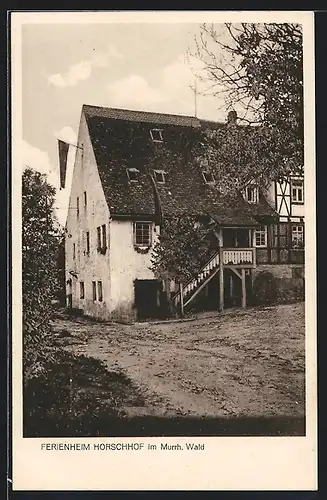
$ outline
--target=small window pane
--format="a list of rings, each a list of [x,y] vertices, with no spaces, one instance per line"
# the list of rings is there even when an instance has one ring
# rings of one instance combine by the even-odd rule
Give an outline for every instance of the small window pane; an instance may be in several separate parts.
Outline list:
[[[165,173],[162,171],[155,171],[155,177],[157,182],[160,183],[165,183]]]
[[[203,172],[203,176],[206,183],[213,183],[214,181],[214,177],[212,173],[207,171],[205,172]]]
[[[80,282],[80,299],[84,299],[85,295],[85,293],[84,282]]]
[[[103,294],[102,285],[102,281],[98,281],[98,300],[101,301],[103,300]]]
[[[136,169],[127,169],[127,174],[129,181],[133,181],[134,182],[138,181],[138,179],[139,171]]]
[[[150,223],[136,223],[135,226],[135,241],[136,245],[144,246],[148,246],[151,244],[151,240]]]
[[[151,137],[154,142],[161,142],[163,141],[162,130],[158,129],[152,129],[150,132]]]
[[[298,225],[293,225],[292,228],[292,247],[295,248],[302,248],[304,243],[304,226]]]
[[[292,195],[292,202],[297,203],[303,203],[304,199],[304,192],[303,181],[299,180],[296,180],[292,181],[292,187],[291,191]]]
[[[99,227],[101,226],[97,227],[97,248],[101,248],[101,227]]]
[[[104,225],[106,224],[102,225],[102,239],[101,246],[103,249],[106,248],[106,225]]]
[[[255,229],[255,239],[254,244],[255,242],[255,247],[266,247],[267,245],[267,228],[266,226],[262,226],[260,227]]]
[[[90,236],[89,232],[86,232],[86,254],[89,254],[90,252]]]
[[[96,291],[96,282],[94,281],[92,281],[92,291],[93,301],[96,301],[97,296]]]

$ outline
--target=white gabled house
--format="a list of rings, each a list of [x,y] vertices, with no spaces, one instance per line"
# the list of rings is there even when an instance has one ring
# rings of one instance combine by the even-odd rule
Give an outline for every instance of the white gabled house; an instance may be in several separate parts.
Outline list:
[[[171,294],[176,307],[186,307],[200,297],[210,307],[222,309],[236,298],[244,306],[253,279],[260,270],[269,267],[276,276],[292,278],[296,267],[298,276],[303,274],[304,250],[304,197],[302,177],[294,177],[281,184],[276,183],[264,194],[254,185],[247,188],[243,196],[235,197],[223,195],[215,188],[215,180],[212,172],[203,170],[193,158],[191,145],[197,141],[207,122],[191,117],[97,107],[84,105],[82,110],[66,227],[65,258],[67,307],[82,309],[85,314],[102,319],[130,319],[161,316],[164,300],[162,286],[150,270],[152,248],[160,233],[161,216],[206,215],[215,223],[218,232],[217,249],[198,276],[183,285],[181,292]]]

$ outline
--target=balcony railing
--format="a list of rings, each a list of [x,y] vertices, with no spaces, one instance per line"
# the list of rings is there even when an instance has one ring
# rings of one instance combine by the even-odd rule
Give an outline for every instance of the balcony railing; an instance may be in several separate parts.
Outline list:
[[[232,265],[235,266],[255,266],[255,248],[223,248],[222,255],[223,253],[223,265],[226,266]]]

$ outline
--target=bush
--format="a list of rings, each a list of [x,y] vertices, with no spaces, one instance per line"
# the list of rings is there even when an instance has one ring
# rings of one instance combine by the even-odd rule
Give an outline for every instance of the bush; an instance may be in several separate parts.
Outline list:
[[[263,271],[256,275],[253,286],[253,301],[255,305],[273,304],[277,302],[278,292],[277,282],[273,274],[267,271]]]

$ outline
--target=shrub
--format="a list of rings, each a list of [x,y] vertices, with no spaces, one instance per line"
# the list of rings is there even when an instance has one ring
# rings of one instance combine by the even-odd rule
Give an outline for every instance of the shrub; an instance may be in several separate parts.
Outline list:
[[[278,291],[277,282],[273,274],[267,271],[262,271],[256,275],[253,286],[253,301],[256,305],[269,304],[273,304],[277,302]]]

